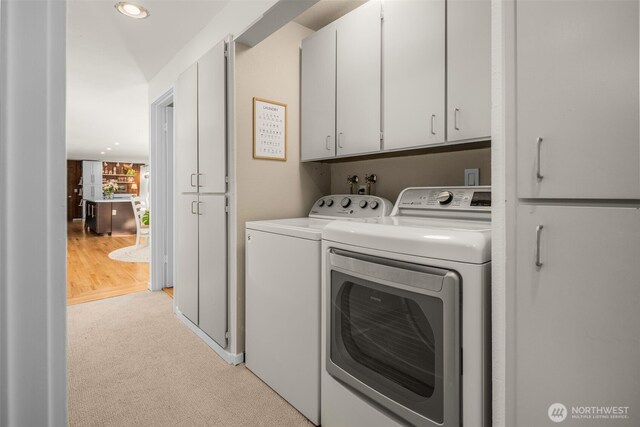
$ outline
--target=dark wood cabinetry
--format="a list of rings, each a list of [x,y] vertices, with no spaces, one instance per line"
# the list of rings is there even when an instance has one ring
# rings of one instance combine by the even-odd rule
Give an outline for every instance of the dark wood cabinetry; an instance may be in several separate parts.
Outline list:
[[[67,160],[67,220],[71,221],[74,219],[82,219],[82,187],[81,183],[82,171],[82,161],[74,160]]]
[[[118,187],[117,193],[123,193],[139,195],[140,187],[140,171],[142,164],[130,163],[102,162],[102,182],[103,184],[109,181],[115,181]]]
[[[86,227],[97,234],[114,234],[118,235],[127,234],[136,234],[136,225],[135,218],[132,206],[129,201],[109,201],[95,202],[86,200],[86,214],[85,223]]]

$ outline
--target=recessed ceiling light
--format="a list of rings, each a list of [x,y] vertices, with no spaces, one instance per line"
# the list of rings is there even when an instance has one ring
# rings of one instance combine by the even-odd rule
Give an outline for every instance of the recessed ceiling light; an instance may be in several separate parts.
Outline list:
[[[115,143],[113,144],[117,146],[121,144],[119,142],[115,142]]]
[[[150,15],[147,9],[141,6],[126,2],[120,2],[115,4],[115,8],[121,13],[129,17],[136,19],[142,19],[146,18]]]
[[[109,147],[107,147],[107,151],[111,151],[111,148]]]
[[[106,154],[105,153],[104,151],[99,153],[102,155]]]

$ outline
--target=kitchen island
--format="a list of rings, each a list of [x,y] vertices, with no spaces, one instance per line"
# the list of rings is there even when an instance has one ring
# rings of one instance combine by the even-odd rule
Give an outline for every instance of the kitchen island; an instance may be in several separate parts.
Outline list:
[[[133,207],[129,198],[100,199],[92,198],[85,198],[85,226],[90,230],[99,235],[127,235],[136,234],[137,230]]]

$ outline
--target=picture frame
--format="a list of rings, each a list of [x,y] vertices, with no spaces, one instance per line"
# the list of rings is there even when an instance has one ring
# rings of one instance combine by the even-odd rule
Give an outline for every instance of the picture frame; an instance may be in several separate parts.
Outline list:
[[[288,138],[287,129],[287,104],[256,97],[253,97],[253,158],[267,160],[287,161],[287,142]]]

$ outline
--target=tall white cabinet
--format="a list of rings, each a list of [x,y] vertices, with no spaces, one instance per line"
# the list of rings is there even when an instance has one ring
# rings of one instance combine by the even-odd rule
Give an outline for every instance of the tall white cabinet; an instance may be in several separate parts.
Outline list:
[[[98,161],[82,161],[82,176],[83,183],[82,188],[83,194],[83,198],[96,199],[102,199],[103,195],[102,190],[102,162]]]
[[[228,292],[227,287],[227,213],[226,178],[227,174],[226,155],[227,144],[226,127],[226,69],[225,42],[221,42],[178,77],[175,93],[176,176],[177,197],[176,252],[176,303],[179,311],[223,348],[227,345]]]
[[[640,211],[636,208],[520,205],[518,212],[517,286],[515,312],[518,320],[506,326],[517,328],[514,355],[516,362],[515,425],[550,425],[547,409],[552,403],[561,402],[570,410],[571,406],[627,406],[633,409],[640,401],[640,343],[638,339],[640,296]],[[637,420],[617,421],[611,424],[626,426],[637,425]],[[605,419],[600,425],[608,425]]]
[[[638,339],[640,295],[640,227],[639,6],[637,1],[540,1],[516,0],[515,9],[506,13],[509,28],[515,29],[516,51],[507,51],[507,72],[505,98],[515,102],[516,118],[507,120],[507,134],[516,135],[515,148],[508,140],[505,146],[509,153],[506,161],[515,160],[515,185],[507,190],[507,246],[513,241],[507,261],[507,425],[548,425],[562,420],[548,410],[553,403],[562,403],[568,410],[566,425],[587,422],[625,426],[638,425],[634,409],[640,401],[640,343]],[[629,418],[574,420],[572,407],[630,407]]]
[[[517,30],[517,92],[518,196],[524,198],[565,198],[640,199],[639,57],[638,1],[584,1],[554,2],[518,1],[516,10]]]

